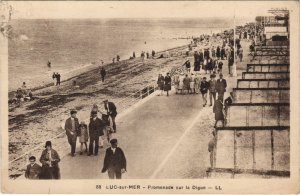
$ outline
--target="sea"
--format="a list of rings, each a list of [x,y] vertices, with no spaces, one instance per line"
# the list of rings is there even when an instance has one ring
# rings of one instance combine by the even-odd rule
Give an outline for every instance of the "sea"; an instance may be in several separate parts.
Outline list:
[[[217,18],[209,18],[201,19],[197,18],[185,19],[131,19],[114,19],[16,19],[11,21],[12,31],[8,44],[8,65],[9,91],[15,90],[22,85],[22,82],[26,82],[27,88],[32,88],[45,85],[52,82],[52,72],[59,72],[62,76],[62,80],[66,79],[70,73],[75,71],[79,74],[81,70],[84,71],[86,67],[102,65],[101,60],[106,64],[111,63],[113,58],[119,55],[121,60],[128,59],[134,51],[136,56],[139,57],[142,51],[161,51],[180,46],[186,45],[191,42],[191,37],[198,37],[202,34],[206,34],[219,33],[229,28],[232,22],[228,20]],[[47,61],[51,61],[51,68],[47,67]]]

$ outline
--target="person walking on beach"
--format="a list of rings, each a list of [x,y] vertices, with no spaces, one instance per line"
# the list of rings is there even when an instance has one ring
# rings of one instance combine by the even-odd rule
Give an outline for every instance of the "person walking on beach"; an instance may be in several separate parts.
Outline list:
[[[118,147],[118,144],[117,139],[113,139],[109,142],[111,143],[111,147],[107,148],[106,151],[103,167],[101,172],[104,173],[107,171],[108,171],[109,180],[110,179],[120,179],[122,178],[122,174],[126,172],[126,168],[127,164],[125,155],[122,149]]]
[[[75,155],[76,144],[77,136],[79,129],[79,122],[78,118],[76,118],[77,111],[75,110],[71,110],[70,112],[71,116],[66,120],[65,125],[65,129],[69,144],[70,144],[71,148],[71,156],[74,157]]]
[[[171,78],[168,72],[167,75],[165,77],[164,81],[165,81],[164,85],[164,89],[167,93],[167,96],[169,96],[169,90],[171,90]]]
[[[218,99],[219,97],[223,104],[224,94],[226,91],[227,83],[225,79],[223,79],[223,75],[221,72],[219,75],[219,78],[216,83],[216,90],[218,94]]]
[[[232,68],[233,70],[234,60],[234,51],[232,50],[229,56],[228,61],[228,68],[229,72],[228,70],[230,76],[234,75],[233,74],[233,72]]]
[[[203,78],[200,85],[200,91],[202,95],[203,103],[203,107],[205,107],[207,103],[207,93],[209,88],[209,84],[206,80],[206,77],[203,77]]]
[[[56,79],[57,81],[56,86],[60,86],[60,85],[61,81],[60,83],[61,79],[61,76],[58,72],[56,75]]]
[[[161,91],[161,94],[159,95],[162,95],[164,90],[164,76],[163,78],[162,74],[159,74],[157,82],[158,86]]]
[[[40,161],[42,164],[41,176],[40,179],[60,179],[60,171],[58,163],[60,162],[60,158],[56,150],[53,149],[51,141],[47,141],[45,145],[46,150],[43,150],[40,159]]]
[[[41,171],[41,166],[36,163],[36,157],[34,156],[30,156],[29,159],[30,163],[31,164],[27,165],[26,173],[25,171],[25,177],[26,179],[30,179],[35,180],[40,179]]]
[[[103,129],[105,125],[102,120],[97,117],[97,113],[96,111],[92,111],[92,118],[90,119],[89,128],[89,136],[90,140],[89,145],[89,152],[88,156],[90,156],[94,154],[95,156],[98,155],[99,144],[99,138],[104,135],[103,130]],[[103,140],[100,140],[101,141],[100,146],[101,147],[103,148]]]
[[[81,145],[80,148],[80,155],[84,154],[83,153],[83,145],[85,145],[85,151],[87,154],[88,150],[87,145],[88,137],[88,133],[87,124],[86,126],[85,122],[81,122],[79,126],[79,141]]]
[[[105,71],[104,67],[102,67],[100,72],[102,81],[103,83],[106,75],[106,69]]]
[[[118,63],[120,60],[120,56],[118,55],[116,57]]]
[[[134,50],[133,53],[133,58],[137,57],[136,56]]]
[[[155,52],[156,51],[152,50],[152,57],[155,57]]]
[[[48,60],[47,65],[48,68],[51,68],[51,62],[52,61]]]
[[[212,106],[212,97],[214,100],[214,104],[216,100],[216,83],[215,76],[213,73],[210,77],[209,86],[209,93],[210,105],[208,106]]]
[[[52,77],[52,78],[55,86],[57,81],[56,82],[57,77],[56,79],[56,74],[57,73],[53,72]]]
[[[116,124],[115,119],[117,115],[117,109],[114,103],[113,102],[109,102],[107,99],[103,101],[105,110],[106,110],[108,115],[110,116],[112,120],[114,133],[116,133]]]

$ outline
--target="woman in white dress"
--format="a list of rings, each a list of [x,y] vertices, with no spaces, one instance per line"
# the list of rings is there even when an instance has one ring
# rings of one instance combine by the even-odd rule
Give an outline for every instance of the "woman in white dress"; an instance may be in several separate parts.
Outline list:
[[[194,79],[195,85],[195,93],[198,94],[199,93],[200,85],[200,77],[198,73],[197,72]]]
[[[179,83],[179,74],[175,74],[173,77],[174,85],[176,91],[176,95],[178,93]]]
[[[190,87],[191,93],[195,93],[195,82],[194,81],[195,77],[193,73],[191,73],[190,80]]]
[[[184,75],[182,72],[179,77],[178,92],[179,90],[182,95],[183,86],[184,84],[183,83]]]

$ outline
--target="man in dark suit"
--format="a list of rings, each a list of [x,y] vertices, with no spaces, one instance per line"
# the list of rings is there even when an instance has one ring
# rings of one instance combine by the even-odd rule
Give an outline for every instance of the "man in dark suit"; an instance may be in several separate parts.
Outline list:
[[[113,139],[109,142],[111,143],[111,147],[109,148],[107,148],[106,153],[104,160],[104,164],[103,166],[102,173],[108,171],[109,180],[110,179],[115,179],[113,178],[120,179],[121,179],[122,173],[125,173],[126,171],[126,159],[124,153],[121,148],[117,147],[117,139]]]
[[[90,120],[89,127],[89,135],[90,139],[89,148],[89,156],[93,154],[93,152],[95,156],[98,155],[99,141],[99,137],[104,135],[103,130],[105,126],[105,124],[102,120],[97,117],[97,111],[92,111],[92,116]],[[103,141],[101,145],[103,148]],[[95,146],[94,144],[95,142]]]
[[[71,113],[71,117],[68,118],[65,123],[65,127],[66,133],[68,140],[69,143],[71,147],[71,156],[75,156],[76,143],[77,137],[77,133],[79,130],[79,122],[78,118],[76,118],[77,111],[75,110],[71,110],[70,115]]]
[[[218,95],[218,99],[220,99],[223,104],[224,94],[226,91],[227,83],[225,79],[223,79],[223,75],[221,72],[219,75],[219,79],[218,79],[216,84],[216,88]]]
[[[107,100],[102,101],[104,102],[104,106],[106,111],[107,111],[107,114],[111,117],[113,124],[113,128],[115,134],[116,132],[116,126],[115,119],[117,115],[117,112],[115,104],[112,102],[110,102]]]
[[[35,156],[31,156],[29,159],[30,163],[27,167],[25,174],[25,177],[28,179],[38,179],[40,178],[41,170],[41,166],[36,163],[36,158]]]

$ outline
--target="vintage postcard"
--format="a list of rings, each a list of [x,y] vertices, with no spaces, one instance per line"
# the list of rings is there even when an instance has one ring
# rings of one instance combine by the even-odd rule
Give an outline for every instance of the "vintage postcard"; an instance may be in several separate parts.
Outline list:
[[[224,193],[239,194],[250,193],[295,194],[300,192],[299,108],[299,2],[295,1],[0,1],[1,21],[0,43],[1,139],[1,193],[23,193],[118,194],[219,194]]]

